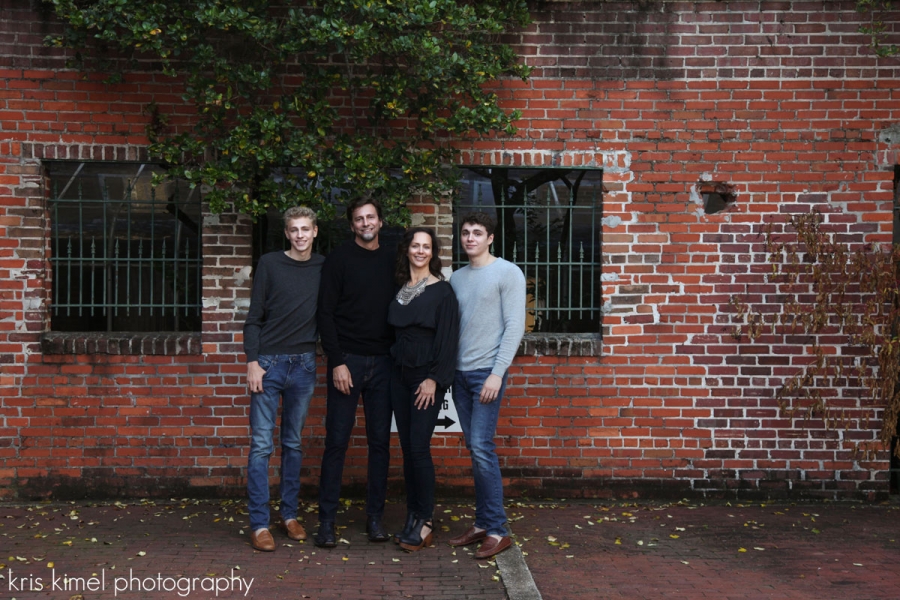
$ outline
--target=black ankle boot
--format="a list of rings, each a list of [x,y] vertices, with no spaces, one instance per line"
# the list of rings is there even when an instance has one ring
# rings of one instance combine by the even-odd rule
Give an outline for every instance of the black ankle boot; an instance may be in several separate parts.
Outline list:
[[[417,518],[409,535],[405,537],[401,536],[400,543],[400,547],[406,551],[413,552],[420,550],[424,547],[431,544],[434,525],[431,519],[427,519]],[[424,527],[428,527],[430,531],[423,538],[421,534]]]
[[[415,513],[408,513],[406,521],[404,526],[401,532],[395,533],[393,537],[393,541],[395,544],[399,544],[401,538],[409,536],[414,526],[417,519]]]

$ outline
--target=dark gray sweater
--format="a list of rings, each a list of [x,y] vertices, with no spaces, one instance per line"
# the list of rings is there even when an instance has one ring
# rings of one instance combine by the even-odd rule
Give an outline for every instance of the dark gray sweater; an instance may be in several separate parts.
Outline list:
[[[317,300],[324,256],[313,253],[308,261],[296,261],[287,256],[282,250],[263,255],[254,274],[250,309],[244,327],[244,350],[248,362],[257,361],[259,355],[288,354],[298,354],[315,351],[318,333],[316,322]]]

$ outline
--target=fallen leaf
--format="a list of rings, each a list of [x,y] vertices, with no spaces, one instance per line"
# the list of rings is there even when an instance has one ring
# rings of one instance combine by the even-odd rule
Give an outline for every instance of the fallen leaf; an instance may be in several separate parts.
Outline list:
[[[747,552],[746,548],[741,547],[741,548],[738,549],[738,552],[743,553]]]
[[[671,534],[668,536],[672,539],[679,539],[680,536],[676,534]]]
[[[139,551],[137,554],[137,556],[141,556],[142,557],[146,555],[146,552],[144,551]]]

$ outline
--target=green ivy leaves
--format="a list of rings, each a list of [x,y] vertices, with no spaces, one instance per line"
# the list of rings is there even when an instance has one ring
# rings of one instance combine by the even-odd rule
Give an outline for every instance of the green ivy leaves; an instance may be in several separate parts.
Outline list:
[[[209,190],[206,195],[214,211],[235,210],[258,215],[272,205],[279,209],[305,203],[325,213],[346,193],[374,192],[384,201],[390,215],[403,221],[406,201],[415,192],[437,197],[451,189],[454,151],[448,142],[462,135],[512,134],[517,113],[504,111],[484,85],[503,76],[526,77],[528,72],[510,48],[498,42],[497,35],[529,21],[525,1],[387,0],[339,0],[276,3],[265,0],[51,0],[66,27],[63,34],[48,39],[49,44],[94,51],[78,68],[111,68],[111,61],[130,61],[130,69],[147,70],[148,59],[184,86],[183,101],[193,107],[193,115],[184,115],[184,108],[155,99],[156,115],[148,131],[152,153],[173,166],[170,173]]]

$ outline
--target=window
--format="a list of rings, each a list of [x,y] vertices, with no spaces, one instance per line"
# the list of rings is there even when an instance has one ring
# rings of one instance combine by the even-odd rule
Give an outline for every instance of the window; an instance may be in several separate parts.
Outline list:
[[[200,244],[201,200],[199,191],[176,181],[152,185],[153,174],[164,173],[161,167],[149,164],[52,161],[46,163],[50,189],[52,291],[51,296],[51,330],[67,332],[140,332],[199,331],[201,327],[201,253]]]
[[[460,220],[466,213],[478,210],[494,216],[497,221],[492,253],[518,265],[522,270],[527,281],[528,303],[527,331],[538,333],[600,333],[601,301],[602,169],[469,167],[464,169],[459,197],[454,204],[454,228],[453,261],[454,269],[464,266],[468,260],[458,241]]]

